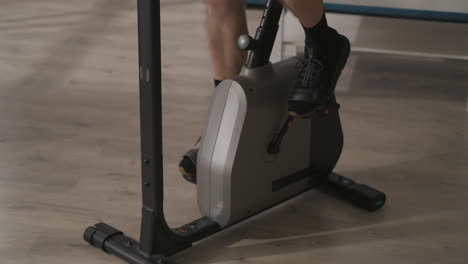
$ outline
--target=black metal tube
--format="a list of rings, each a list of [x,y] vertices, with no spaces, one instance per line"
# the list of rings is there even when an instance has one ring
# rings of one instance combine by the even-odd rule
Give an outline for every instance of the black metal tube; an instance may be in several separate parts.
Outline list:
[[[143,210],[141,232],[141,246],[142,250],[151,254],[156,245],[156,236],[150,231],[154,231],[153,225],[156,218],[164,219],[163,214],[163,187],[162,134],[161,71],[161,52],[160,29],[160,0],[138,0],[138,32],[139,54],[139,66],[140,74],[139,87],[140,93],[140,122],[142,178]],[[163,221],[164,230],[168,228],[164,220]],[[156,214],[152,217],[146,217],[151,214]]]
[[[331,187],[335,188],[334,194],[346,199],[357,206],[370,211],[375,211],[381,208],[385,204],[386,200],[386,194],[376,189],[364,184],[359,184],[348,178],[334,173],[331,173],[328,177],[328,182]]]
[[[163,184],[162,107],[161,51],[160,0],[138,0],[138,33],[140,78],[139,82],[140,100],[140,122],[141,144],[142,188],[143,204],[140,237],[140,249],[148,255],[169,255],[191,246],[191,243],[218,231],[220,227],[215,223],[207,220],[189,235],[183,235],[176,232],[168,226],[165,219],[163,207],[164,191]]]
[[[84,239],[93,246],[104,251],[104,252],[115,255],[130,264],[151,264],[155,263],[162,264],[175,264],[172,260],[162,255],[148,255],[144,252],[140,250],[140,246],[138,242],[129,237],[125,236],[125,234],[111,226],[101,222],[91,227],[87,228],[84,234]]]
[[[256,32],[255,39],[256,41],[255,48],[249,52],[248,59],[247,57],[246,67],[251,68],[259,67],[268,64],[276,37],[279,26],[278,24],[281,17],[283,6],[278,0],[269,0],[265,8],[260,25]]]

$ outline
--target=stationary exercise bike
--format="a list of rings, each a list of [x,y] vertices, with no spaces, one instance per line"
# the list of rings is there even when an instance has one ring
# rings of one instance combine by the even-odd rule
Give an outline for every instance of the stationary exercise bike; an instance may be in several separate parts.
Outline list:
[[[294,57],[272,64],[269,61],[283,6],[275,0],[270,0],[266,7],[259,27],[254,38],[244,35],[239,38],[239,47],[250,51],[246,64],[239,76],[221,83],[212,96],[208,118],[203,134],[197,160],[197,179],[198,203],[202,217],[183,226],[171,228],[167,225],[163,210],[163,187],[161,91],[160,0],[138,0],[139,51],[142,184],[143,201],[140,242],[136,241],[110,225],[99,223],[86,229],[83,238],[89,243],[132,264],[173,263],[168,257],[189,247],[196,242],[319,185],[347,199],[356,205],[370,211],[375,211],[384,205],[386,198],[385,194],[366,185],[360,184],[332,172],[342,151],[343,137],[338,111],[339,106],[334,98],[310,119],[294,119],[287,114],[287,99],[297,74],[296,64],[299,58]]]

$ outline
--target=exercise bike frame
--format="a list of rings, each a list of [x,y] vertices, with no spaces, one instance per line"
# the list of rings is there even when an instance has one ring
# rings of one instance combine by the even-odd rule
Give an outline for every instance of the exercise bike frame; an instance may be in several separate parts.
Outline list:
[[[87,228],[84,233],[84,239],[93,246],[101,249],[109,254],[113,254],[131,264],[175,263],[167,257],[190,247],[194,243],[221,230],[220,226],[208,217],[203,217],[192,222],[177,228],[170,228],[165,219],[163,205],[164,194],[163,175],[162,118],[162,109],[161,92],[162,88],[161,73],[161,43],[160,0],[138,0],[139,85],[140,101],[141,159],[142,209],[142,215],[140,237],[139,242],[127,236],[122,232],[115,228],[102,222]],[[283,7],[281,3],[275,0],[269,0],[255,37],[255,47],[251,48],[245,67],[253,68],[268,64],[278,27],[279,21]],[[315,185],[323,182],[323,180],[335,183],[345,182],[345,185],[352,181],[341,176],[337,177],[327,177],[331,171],[321,172],[324,177],[319,177]],[[291,176],[298,178],[297,174]]]

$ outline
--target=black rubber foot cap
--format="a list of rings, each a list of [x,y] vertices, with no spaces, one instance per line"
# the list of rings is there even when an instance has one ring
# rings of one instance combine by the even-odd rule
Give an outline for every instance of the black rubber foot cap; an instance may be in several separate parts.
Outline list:
[[[91,243],[91,239],[95,232],[96,232],[96,228],[92,226],[88,227],[84,232],[84,233],[83,237],[86,242]]]

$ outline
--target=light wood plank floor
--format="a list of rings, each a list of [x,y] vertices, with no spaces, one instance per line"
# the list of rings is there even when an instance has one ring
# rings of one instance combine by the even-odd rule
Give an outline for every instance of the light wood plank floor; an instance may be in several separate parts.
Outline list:
[[[56,0],[0,0],[0,264],[39,263],[122,263],[118,259],[91,248],[81,239],[84,228],[101,220],[112,224],[138,238],[140,216],[139,141],[136,34],[136,1],[109,0],[60,1]],[[336,171],[387,191],[389,198],[387,206],[380,212],[369,214],[334,198],[312,191],[268,212],[202,242],[175,257],[178,263],[432,263],[466,263],[468,243],[468,126],[465,102],[468,83],[468,63],[457,61],[354,53],[338,87],[345,138],[345,150]],[[180,155],[193,144],[202,129],[212,85],[205,29],[205,9],[202,0],[163,0],[162,4],[163,50],[166,208],[168,220],[174,225],[182,224],[198,216],[195,202],[195,187],[181,179],[176,169]],[[261,11],[248,11],[251,28],[256,27]]]

